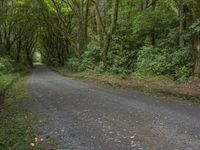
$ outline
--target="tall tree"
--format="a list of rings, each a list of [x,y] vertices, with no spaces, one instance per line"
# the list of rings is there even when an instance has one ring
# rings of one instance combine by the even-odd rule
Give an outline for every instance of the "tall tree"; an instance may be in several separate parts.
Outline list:
[[[200,79],[200,31],[198,28],[196,31],[195,29],[194,42],[194,46],[193,44],[195,51],[195,67],[194,71],[195,75],[199,77]],[[198,26],[200,26],[200,0],[194,0],[193,4],[194,8],[193,7],[194,11],[195,20]]]
[[[96,2],[96,1],[93,0],[94,5],[95,3],[96,12],[97,10],[97,15],[99,22],[104,34],[104,42],[102,50],[102,55],[101,55],[103,63],[104,63],[105,69],[107,66],[107,56],[110,45],[110,43],[112,39],[113,31],[114,33],[117,23],[118,16],[119,4],[119,0],[114,0],[112,4],[112,19],[111,24],[108,29],[108,32],[106,29],[104,22],[103,22],[101,14],[98,6]]]

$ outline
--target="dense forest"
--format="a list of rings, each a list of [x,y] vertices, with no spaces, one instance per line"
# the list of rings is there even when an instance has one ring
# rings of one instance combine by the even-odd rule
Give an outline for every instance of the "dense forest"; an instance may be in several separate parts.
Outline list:
[[[200,0],[33,0],[1,0],[0,9],[0,72],[11,72],[25,69],[27,67],[33,67],[33,62],[37,60],[41,54],[42,62],[52,66],[63,66],[73,71],[86,71],[90,70],[98,72],[110,72],[114,74],[120,74],[127,75],[131,74],[140,75],[163,75],[171,77],[175,80],[186,80],[200,76]]]

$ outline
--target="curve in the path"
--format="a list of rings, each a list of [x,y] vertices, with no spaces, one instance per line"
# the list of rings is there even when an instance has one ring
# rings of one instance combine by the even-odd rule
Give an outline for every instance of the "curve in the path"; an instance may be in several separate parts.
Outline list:
[[[49,136],[55,137],[60,141],[60,145],[63,149],[78,150],[122,150],[137,149],[141,150],[146,149],[150,149],[169,150],[173,149],[190,150],[200,150],[200,106],[191,105],[178,103],[170,101],[164,98],[142,94],[135,92],[127,92],[122,90],[109,88],[79,81],[56,74],[43,65],[36,65],[36,69],[28,82],[28,85],[32,94],[32,100],[28,102],[25,106],[35,114],[46,118],[44,122],[38,125],[37,128],[42,134]]]

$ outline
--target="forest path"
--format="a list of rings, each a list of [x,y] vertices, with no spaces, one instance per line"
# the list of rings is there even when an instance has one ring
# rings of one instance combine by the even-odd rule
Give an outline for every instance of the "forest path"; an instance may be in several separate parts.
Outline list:
[[[135,150],[152,149],[167,150],[172,149],[187,150],[191,149],[196,150],[200,150],[200,106],[179,103],[168,100],[165,98],[147,95],[135,92],[128,92],[118,89],[109,88],[64,77],[52,71],[43,65],[36,65],[36,69],[28,81],[28,86],[32,94],[32,100],[26,103],[25,107],[35,114],[45,118],[44,121],[37,125],[36,127],[39,132],[44,135],[57,138],[59,142],[60,149],[79,150],[122,150],[137,149]]]

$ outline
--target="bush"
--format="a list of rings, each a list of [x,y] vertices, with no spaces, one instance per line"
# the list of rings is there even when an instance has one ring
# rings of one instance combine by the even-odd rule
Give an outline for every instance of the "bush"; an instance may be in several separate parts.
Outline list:
[[[93,70],[101,70],[101,69],[97,67],[100,65],[100,45],[95,41],[91,41],[88,45],[86,51],[83,52],[85,53],[83,53],[81,58],[80,59],[76,58],[72,58],[68,59],[68,60],[65,65],[67,66],[67,68],[71,70],[76,72],[80,71]]]
[[[179,80],[181,81],[185,81],[188,80],[191,75],[192,68],[191,70],[190,68],[186,66],[182,66],[184,67],[177,68],[175,77]]]
[[[26,70],[31,67],[27,64],[18,64],[14,67],[14,71],[12,71],[16,73],[17,72],[21,72]]]
[[[169,72],[171,67],[170,60],[170,50],[166,49],[162,49],[150,47],[143,47],[143,49],[139,52],[138,57],[137,68],[137,72],[141,73],[139,74],[144,74],[144,75],[148,73],[153,74],[159,75],[168,73]]]
[[[49,57],[51,58],[44,59],[43,62],[50,66],[59,66],[57,59],[55,58]]]
[[[13,60],[9,58],[5,58],[1,57],[0,60],[0,72],[10,72],[14,71],[14,61]]]
[[[131,35],[129,34],[133,31],[130,29],[130,25],[126,25],[122,24],[121,25],[113,36],[110,49],[108,53],[108,65],[110,66],[108,71],[109,71],[115,74],[129,74],[134,71],[135,65],[137,59],[138,47],[137,49],[138,40],[136,43],[136,39]]]
[[[1,59],[0,57],[0,74],[3,73],[3,74],[6,73],[20,72],[21,71],[27,70],[28,66],[29,68],[28,64],[18,63],[17,63],[13,60],[10,58],[6,57],[2,57]]]
[[[176,79],[186,80],[187,79],[191,76],[192,72],[192,68],[193,64],[191,50],[190,48],[180,49],[172,49],[147,47],[143,47],[141,51],[140,51],[138,55],[137,68],[136,73],[143,75],[151,74],[156,75],[171,75]]]
[[[72,71],[77,72],[79,71],[80,63],[78,59],[76,58],[72,58],[68,59],[68,60],[65,64],[65,65],[68,69]]]
[[[17,77],[15,76],[10,74],[6,74],[4,75],[0,75],[0,93],[1,93],[6,89],[4,88],[8,88],[6,87],[12,83],[12,81]]]
[[[92,70],[97,66],[99,65],[100,60],[100,56],[101,48],[98,42],[97,42],[93,40],[93,41],[90,42],[87,47],[86,51],[83,53],[80,67],[81,70]]]

